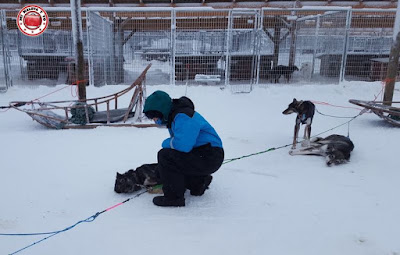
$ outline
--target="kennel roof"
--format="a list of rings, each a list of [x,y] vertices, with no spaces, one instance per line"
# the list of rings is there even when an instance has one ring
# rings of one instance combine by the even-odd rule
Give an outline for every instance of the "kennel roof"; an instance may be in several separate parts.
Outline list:
[[[222,8],[249,8],[272,7],[293,7],[296,1],[292,0],[81,0],[81,5],[85,7],[90,6],[137,6],[141,7],[152,6],[163,6],[180,7],[191,6],[189,7],[198,6],[208,6]],[[299,1],[298,5],[305,6],[351,6],[354,8],[397,8],[396,0],[343,0],[327,0],[323,1],[319,0],[310,0],[306,1]],[[43,6],[69,6],[70,2],[69,0],[36,0],[34,3]],[[1,7],[9,8],[21,7],[28,3],[28,1],[24,0],[17,1],[13,0],[0,0]]]
[[[169,8],[157,10],[153,8],[134,8],[130,10],[126,8],[100,8],[100,15],[114,22],[115,29],[119,28],[132,31],[162,31],[171,29],[171,20],[172,16]],[[191,30],[219,30],[228,28],[229,16],[229,9],[199,9],[194,8],[186,10],[180,9],[176,14],[176,29]],[[384,11],[358,10],[357,12],[353,12],[351,24],[352,28],[393,28],[395,16],[395,10],[390,10]],[[264,11],[263,16],[263,28],[266,29],[279,27],[284,29],[293,16],[291,10],[279,9],[269,9]],[[64,8],[59,9],[55,8],[49,8],[47,10],[50,22],[48,28],[59,30],[72,30],[71,13]],[[255,20],[254,14],[244,13],[236,16],[233,25],[233,29],[254,29],[254,24]],[[296,12],[296,17],[308,17],[311,19],[317,15],[326,13],[328,9],[309,9],[301,10],[301,9]],[[16,20],[19,9],[6,11],[8,29],[17,29]],[[343,27],[343,23],[334,17],[333,18],[335,22],[330,23],[330,27]],[[86,28],[86,12],[82,10],[82,26]],[[315,24],[309,23],[310,28]],[[248,22],[252,18],[254,22]]]

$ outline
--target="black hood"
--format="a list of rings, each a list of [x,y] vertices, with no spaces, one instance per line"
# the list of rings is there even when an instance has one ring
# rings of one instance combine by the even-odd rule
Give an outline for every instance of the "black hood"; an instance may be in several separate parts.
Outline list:
[[[174,120],[175,116],[179,113],[183,113],[189,116],[189,117],[193,117],[195,110],[193,102],[187,97],[184,96],[178,99],[173,99],[172,101],[172,105],[170,113],[168,119],[167,127],[170,128],[171,128],[172,121]]]

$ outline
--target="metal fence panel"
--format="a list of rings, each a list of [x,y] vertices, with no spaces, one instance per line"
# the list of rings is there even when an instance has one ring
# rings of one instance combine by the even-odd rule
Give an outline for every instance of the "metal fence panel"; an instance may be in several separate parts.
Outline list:
[[[251,92],[253,86],[257,80],[258,55],[258,49],[257,51],[259,37],[257,36],[259,23],[259,13],[255,10],[233,10],[231,13],[229,31],[228,30],[229,41],[228,45],[229,81],[232,92]]]
[[[89,75],[90,85],[100,86],[108,84],[114,84],[115,78],[115,72],[113,63],[114,55],[113,33],[112,22],[96,13],[88,10],[87,15],[88,20],[87,24],[88,42],[88,53]]]
[[[344,66],[346,43],[346,26],[348,21],[347,16],[347,11],[330,11],[320,14],[317,20],[318,24],[317,25],[318,29],[316,41],[317,39],[316,57],[318,58],[314,60],[314,74],[319,74],[319,78],[322,80],[327,80],[332,82],[339,83]],[[317,78],[312,80],[318,80]]]
[[[172,28],[171,24],[172,20],[172,12],[168,10],[164,11],[156,11],[152,10],[146,11],[134,11],[126,12],[115,12],[115,16],[119,17],[114,22],[115,47],[116,57],[115,55],[117,69],[116,73],[117,77],[116,83],[131,84],[150,62],[152,66],[147,73],[146,84],[151,85],[170,84],[172,71],[172,38],[171,34]]]
[[[342,60],[345,54],[346,38],[346,29],[347,11],[299,10],[286,10],[264,9],[263,18],[263,31],[261,47],[261,51],[270,54],[265,56],[260,67],[260,83],[308,83],[313,82],[324,83],[338,83],[342,66]]]
[[[347,53],[346,69],[344,78],[348,80],[383,81],[386,77],[387,68],[390,50],[393,40],[392,38],[394,22],[396,14],[394,11],[382,10],[378,12],[366,12],[361,10],[359,11],[352,11],[351,24],[351,28],[349,34],[349,43]]]
[[[175,12],[176,22],[176,28],[174,38],[175,58],[175,74],[176,84],[188,84],[225,86],[226,58],[225,54],[227,45],[226,42],[228,23],[228,19],[229,11],[220,10],[218,11],[203,11],[181,10]]]
[[[70,84],[76,81],[74,70],[74,50],[72,40],[70,12],[47,11],[48,16],[50,21],[48,27],[45,32],[38,36],[33,37],[22,34],[15,25],[16,19],[18,12],[14,11],[7,11],[7,26],[13,29],[9,31],[11,57],[12,77],[15,85],[45,85]],[[84,45],[85,49],[88,46]]]

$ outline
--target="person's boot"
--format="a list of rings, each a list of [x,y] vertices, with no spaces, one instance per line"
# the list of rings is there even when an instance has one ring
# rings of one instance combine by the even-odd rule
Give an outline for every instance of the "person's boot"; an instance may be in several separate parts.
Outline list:
[[[157,196],[153,198],[153,203],[158,206],[167,207],[181,207],[185,206],[185,199],[184,197],[172,199],[164,196]]]
[[[195,187],[190,190],[190,194],[194,196],[202,196],[204,193],[206,189],[208,189],[209,186],[212,180],[212,176],[210,175],[206,176],[205,176],[202,183],[197,187]]]

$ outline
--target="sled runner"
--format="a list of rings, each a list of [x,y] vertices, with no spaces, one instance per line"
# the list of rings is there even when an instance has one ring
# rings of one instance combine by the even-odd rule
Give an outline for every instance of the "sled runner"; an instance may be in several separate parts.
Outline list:
[[[144,124],[136,123],[140,120],[144,102],[144,83],[147,71],[152,66],[149,64],[134,82],[127,88],[111,95],[83,100],[56,101],[48,102],[24,101],[14,101],[9,103],[10,107],[22,112],[26,113],[39,123],[49,128],[58,129],[84,129],[95,128],[99,126],[126,127],[147,127],[156,126],[153,124]],[[127,108],[118,108],[118,102],[121,97],[132,91],[134,91]],[[128,123],[127,119],[132,119]]]
[[[364,101],[360,100],[350,99],[349,102],[356,105],[363,107],[370,110],[377,115],[386,121],[396,126],[400,126],[400,108],[398,107],[391,106],[385,105],[384,106],[383,101]],[[399,106],[400,102],[391,102],[392,104],[396,104]]]

